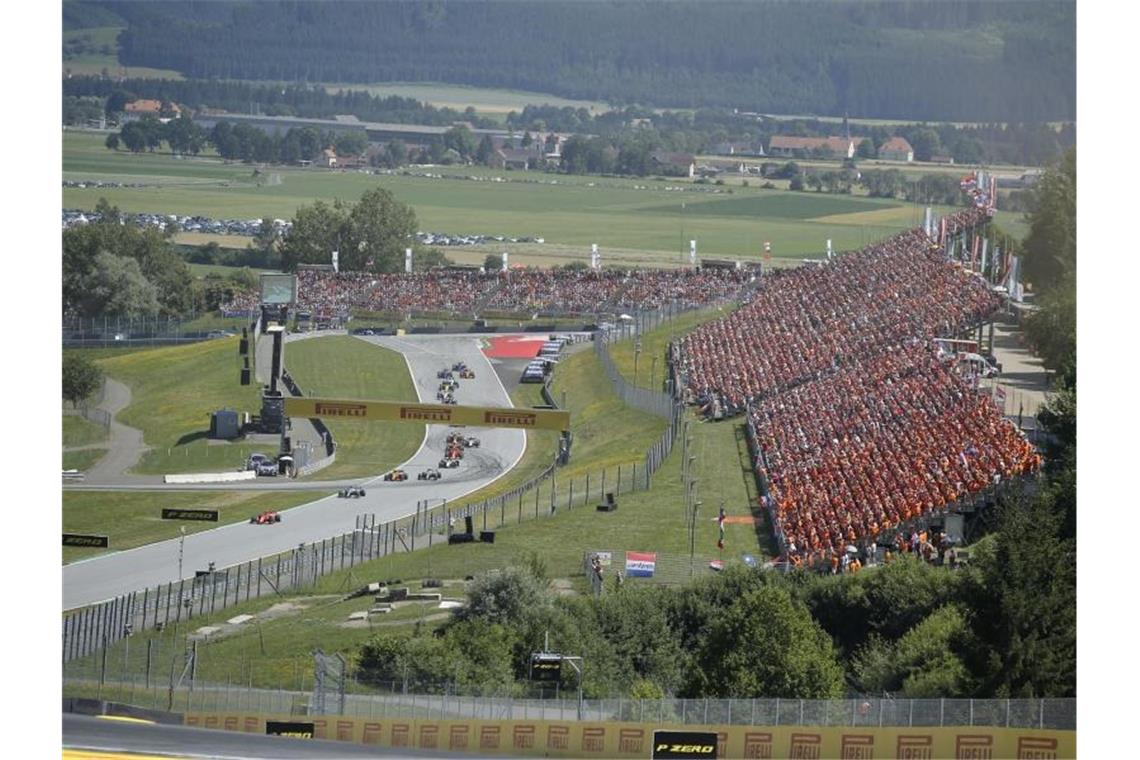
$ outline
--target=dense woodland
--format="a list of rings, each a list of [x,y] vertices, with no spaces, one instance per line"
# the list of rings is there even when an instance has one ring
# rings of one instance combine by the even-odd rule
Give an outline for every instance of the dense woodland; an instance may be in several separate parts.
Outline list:
[[[957,121],[1042,121],[1075,119],[1075,2],[850,2],[846,3],[744,2],[613,2],[575,3],[496,1],[473,3],[456,1],[282,2],[105,2],[64,4],[65,30],[98,24],[126,26],[119,39],[121,64],[175,69],[188,77],[297,82],[431,81],[528,90],[613,103],[688,108],[719,106],[751,111]]]

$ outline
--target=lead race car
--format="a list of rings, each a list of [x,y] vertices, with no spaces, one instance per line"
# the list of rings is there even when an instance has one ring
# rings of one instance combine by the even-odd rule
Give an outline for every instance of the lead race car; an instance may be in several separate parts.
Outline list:
[[[268,510],[250,518],[250,524],[255,524],[262,525],[279,523],[282,521],[279,512]]]

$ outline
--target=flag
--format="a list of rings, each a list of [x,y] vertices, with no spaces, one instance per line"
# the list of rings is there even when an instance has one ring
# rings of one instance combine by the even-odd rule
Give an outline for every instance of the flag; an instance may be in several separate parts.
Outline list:
[[[653,577],[655,570],[656,554],[645,552],[626,552],[626,575],[629,577]]]
[[[719,511],[718,520],[719,536],[717,545],[719,550],[724,548],[725,527],[726,513],[724,506],[722,505]]]

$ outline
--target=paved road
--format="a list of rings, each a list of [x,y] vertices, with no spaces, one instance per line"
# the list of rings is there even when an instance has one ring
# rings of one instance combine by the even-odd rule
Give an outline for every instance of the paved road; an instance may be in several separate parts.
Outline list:
[[[85,471],[85,482],[92,484],[107,484],[122,480],[124,472],[135,465],[139,459],[150,447],[144,444],[142,431],[118,422],[114,416],[131,403],[131,388],[120,382],[109,377],[105,380],[105,394],[99,408],[103,409],[111,415],[111,420],[108,440],[100,445],[109,448],[108,453]],[[161,480],[161,476],[147,476],[146,480],[156,482]]]
[[[323,740],[304,740],[176,725],[131,723],[81,715],[63,714],[63,748],[80,748],[115,753],[109,757],[125,757],[138,753],[157,753],[169,758],[264,758],[270,760],[304,760],[318,758],[322,760],[338,760],[345,758],[382,757],[447,758],[479,758],[487,755],[407,748],[389,749],[369,745]],[[47,742],[41,742],[39,748],[45,751],[44,756],[58,752],[58,745],[49,747]],[[50,741],[53,746],[56,740],[53,736]]]
[[[416,472],[439,464],[448,427],[431,425],[422,446],[404,466],[413,479],[400,483],[383,483],[378,476],[362,481],[368,494],[362,499],[339,499],[335,495],[285,511],[281,524],[262,526],[239,523],[185,537],[182,576],[188,578],[212,561],[219,568],[291,549],[300,544],[353,531],[358,514],[375,514],[378,523],[413,514],[420,500],[456,500],[498,478],[518,462],[525,448],[525,432],[516,430],[468,428],[467,432],[480,438],[483,446],[469,450],[458,469],[445,470],[441,481],[416,481]],[[179,540],[174,539],[66,565],[63,569],[63,608],[69,609],[109,599],[127,592],[178,580]],[[434,401],[438,383],[436,371],[460,359],[476,370],[476,379],[461,381],[456,397],[460,404],[511,406],[510,399],[474,337],[452,336],[370,337],[363,339],[404,353],[422,401]],[[314,484],[282,483],[281,487],[298,486],[312,489]],[[315,486],[329,489],[329,483]]]

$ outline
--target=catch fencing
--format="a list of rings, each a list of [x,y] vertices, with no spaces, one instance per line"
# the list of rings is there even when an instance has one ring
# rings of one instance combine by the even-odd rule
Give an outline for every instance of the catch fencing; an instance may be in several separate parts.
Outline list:
[[[91,655],[139,631],[202,620],[203,625],[219,612],[239,604],[314,586],[324,577],[382,557],[447,542],[448,536],[468,516],[477,531],[491,531],[505,526],[575,508],[593,509],[609,497],[649,489],[653,475],[667,458],[680,431],[682,407],[674,404],[668,411],[669,424],[641,460],[570,476],[561,476],[553,462],[534,478],[502,494],[460,505],[442,500],[420,501],[413,515],[296,547],[289,551],[223,568],[198,570],[196,576],[130,593],[65,614],[62,629],[62,655],[64,663]],[[599,355],[609,360],[606,340],[596,345]]]
[[[109,430],[111,421],[111,414],[103,409],[97,408],[102,402],[105,396],[106,386],[106,376],[100,378],[99,388],[90,396],[74,406],[68,406],[65,401],[62,410],[63,416],[81,416],[91,422]]]

